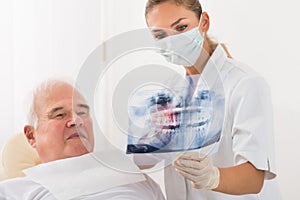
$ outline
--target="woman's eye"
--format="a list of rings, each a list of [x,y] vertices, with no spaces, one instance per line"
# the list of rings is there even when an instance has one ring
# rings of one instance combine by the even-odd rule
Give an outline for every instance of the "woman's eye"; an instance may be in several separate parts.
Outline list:
[[[163,30],[159,29],[155,29],[151,31],[153,36],[155,40],[159,40],[164,38],[167,37],[167,33]]]
[[[161,33],[159,34],[155,34],[154,36],[156,40],[158,40],[162,39],[166,37],[166,34],[165,33]]]
[[[176,27],[176,31],[181,32],[185,30],[188,26],[186,25],[180,25],[182,26],[178,26]]]

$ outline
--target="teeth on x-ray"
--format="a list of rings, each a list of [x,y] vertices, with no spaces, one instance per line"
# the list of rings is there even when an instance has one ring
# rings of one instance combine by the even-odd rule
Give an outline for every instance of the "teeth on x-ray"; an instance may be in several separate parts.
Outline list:
[[[219,140],[222,127],[222,123],[220,122],[216,132],[210,134],[209,130],[213,116],[219,113],[214,113],[213,106],[214,102],[218,102],[220,107],[224,107],[224,99],[215,99],[220,98],[211,91],[207,90],[199,90],[196,94],[190,101],[186,101],[186,95],[174,94],[165,91],[161,91],[149,97],[141,95],[138,98],[145,98],[145,103],[141,106],[134,106],[130,107],[132,115],[129,124],[129,135],[128,140],[127,153],[153,153],[178,151],[201,148],[207,144],[215,143]],[[143,119],[143,127],[135,127],[134,122]]]

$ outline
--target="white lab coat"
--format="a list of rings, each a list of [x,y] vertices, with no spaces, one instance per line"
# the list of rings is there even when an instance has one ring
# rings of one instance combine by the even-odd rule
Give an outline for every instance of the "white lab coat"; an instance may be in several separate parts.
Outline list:
[[[210,59],[202,74],[209,74],[212,68],[216,66],[220,73],[224,88],[225,96],[225,115],[221,139],[218,152],[212,156],[215,166],[224,168],[238,165],[248,161],[253,164],[256,168],[265,171],[265,180],[263,190],[258,194],[253,194],[237,196],[225,194],[213,191],[199,190],[192,188],[191,184],[176,172],[172,166],[165,168],[165,179],[167,199],[174,200],[239,200],[276,200],[280,199],[280,194],[277,185],[276,180],[269,180],[275,178],[276,174],[276,170],[274,160],[273,121],[271,100],[270,95],[270,90],[264,79],[251,69],[243,64],[234,60],[227,58],[226,54],[221,45],[218,45]]]

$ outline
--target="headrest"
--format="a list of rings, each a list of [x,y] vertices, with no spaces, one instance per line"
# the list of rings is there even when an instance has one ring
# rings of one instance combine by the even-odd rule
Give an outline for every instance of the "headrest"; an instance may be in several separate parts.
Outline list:
[[[21,133],[13,136],[5,143],[2,149],[1,154],[1,160],[0,167],[2,171],[2,177],[0,177],[1,180],[6,179],[25,176],[24,175],[22,171],[23,170],[32,167],[40,163],[40,160],[38,155],[35,149],[31,147],[23,133]]]

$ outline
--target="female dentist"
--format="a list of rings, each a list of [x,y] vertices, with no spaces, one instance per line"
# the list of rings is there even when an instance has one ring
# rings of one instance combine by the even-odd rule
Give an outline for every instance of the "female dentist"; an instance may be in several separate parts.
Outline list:
[[[225,95],[225,120],[223,126],[223,135],[220,142],[219,151],[210,157],[205,157],[195,152],[187,152],[174,161],[173,166],[166,167],[165,174],[165,181],[167,198],[172,200],[183,199],[196,200],[200,199],[219,200],[239,199],[248,200],[271,200],[281,199],[275,184],[269,180],[277,177],[274,164],[272,110],[269,87],[264,79],[247,66],[231,58],[225,46],[212,41],[207,35],[210,25],[209,15],[203,11],[198,0],[148,0],[145,12],[146,21],[154,36],[160,44],[166,39],[183,52],[181,56],[186,58],[190,64],[173,59],[167,59],[171,62],[183,65],[187,76],[198,76],[210,67],[205,63],[209,60],[216,64],[222,79]],[[179,36],[190,38],[194,41],[189,46]]]

